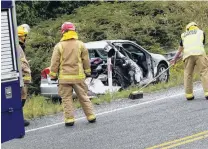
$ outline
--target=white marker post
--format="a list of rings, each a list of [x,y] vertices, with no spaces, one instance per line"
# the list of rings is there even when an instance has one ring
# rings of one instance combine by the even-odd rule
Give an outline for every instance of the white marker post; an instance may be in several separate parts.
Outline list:
[[[108,74],[108,83],[109,91],[112,92],[113,91],[112,88],[112,67],[111,58],[107,58],[107,62]]]

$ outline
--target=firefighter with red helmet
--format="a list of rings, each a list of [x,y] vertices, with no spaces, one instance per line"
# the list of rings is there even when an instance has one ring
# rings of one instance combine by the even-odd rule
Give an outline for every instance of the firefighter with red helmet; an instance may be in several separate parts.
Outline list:
[[[51,79],[59,79],[59,87],[58,85],[59,90],[58,92],[62,99],[63,108],[64,112],[64,118],[65,126],[73,126],[75,121],[74,115],[73,100],[72,98],[73,90],[76,92],[77,96],[85,114],[87,119],[90,123],[94,123],[96,121],[96,117],[93,111],[93,106],[87,94],[87,90],[88,88],[86,84],[85,85],[85,80],[86,76],[90,76],[91,74],[89,55],[88,51],[82,41],[78,40],[78,36],[75,30],[74,24],[70,22],[65,22],[61,27],[62,38],[61,38],[60,42],[55,45],[51,60],[50,75]]]

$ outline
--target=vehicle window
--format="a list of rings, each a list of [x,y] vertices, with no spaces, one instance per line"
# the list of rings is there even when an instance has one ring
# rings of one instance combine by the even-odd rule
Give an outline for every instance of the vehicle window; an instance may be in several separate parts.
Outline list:
[[[96,50],[97,49],[90,49],[88,50],[89,54],[90,59],[91,58],[100,57]]]
[[[98,51],[103,57],[107,57],[107,52],[102,49],[98,49]]]
[[[128,43],[124,44],[126,43],[122,44],[123,48],[126,50],[131,53],[132,57],[132,59],[139,61],[139,62],[146,61],[146,57],[144,52],[142,51],[137,47],[131,44],[126,44]]]
[[[107,58],[107,52],[102,49],[88,49],[89,53],[89,57],[92,58],[98,57]]]
[[[125,56],[127,56],[127,55],[123,49],[121,49],[123,48],[119,46],[115,46],[118,51]]]
[[[140,49],[135,46],[131,44],[122,44],[123,48],[125,48],[128,52],[135,53],[142,53],[144,52],[140,51]]]
[[[95,58],[95,51],[93,50],[88,50],[89,54],[89,56],[90,60],[91,58]]]

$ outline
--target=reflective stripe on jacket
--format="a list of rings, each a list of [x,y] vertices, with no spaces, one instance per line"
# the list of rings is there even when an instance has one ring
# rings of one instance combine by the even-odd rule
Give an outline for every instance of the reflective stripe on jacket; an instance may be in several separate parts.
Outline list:
[[[85,48],[84,43],[78,40],[74,39],[69,39],[71,40],[67,40],[59,42],[55,47],[52,56],[50,70],[50,76],[58,76],[59,80],[59,83],[63,84],[64,83],[78,83],[82,81],[86,78],[85,74],[89,74],[91,73],[89,57],[88,50]]]
[[[204,48],[203,42],[204,34],[202,30],[196,29],[198,30],[192,30],[185,32],[182,34],[181,33],[181,38],[183,42],[183,49],[184,47],[183,54],[183,60],[192,55],[206,55]]]

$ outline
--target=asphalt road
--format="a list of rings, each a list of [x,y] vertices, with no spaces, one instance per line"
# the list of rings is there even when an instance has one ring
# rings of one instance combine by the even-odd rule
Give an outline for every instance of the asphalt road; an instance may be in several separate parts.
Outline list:
[[[83,116],[81,109],[76,111],[77,120],[76,121],[75,126],[66,128],[62,122],[63,116],[59,114],[31,121],[31,125],[26,129],[26,136],[22,139],[15,139],[2,144],[2,149],[81,149],[141,149],[148,148],[152,149],[157,148],[162,148],[166,149],[170,148],[185,149],[208,149],[208,100],[205,100],[201,86],[197,82],[195,85],[195,100],[191,101],[186,101],[184,97],[183,87],[177,87],[162,91],[149,94],[145,94],[143,99],[138,100],[122,99],[118,101],[115,101],[109,104],[104,104],[94,107],[97,114],[97,122],[93,124],[89,124]]]

